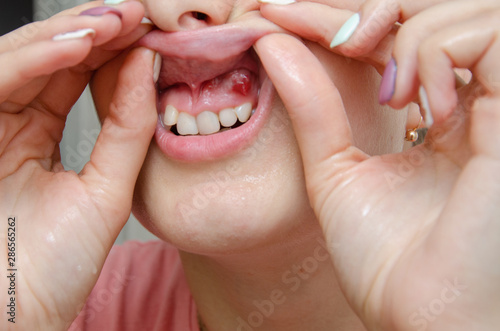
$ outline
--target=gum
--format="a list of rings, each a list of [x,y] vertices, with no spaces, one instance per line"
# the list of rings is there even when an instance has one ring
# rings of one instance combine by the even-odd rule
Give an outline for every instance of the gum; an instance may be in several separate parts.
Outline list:
[[[259,82],[257,77],[249,69],[236,69],[195,86],[184,83],[179,83],[169,87],[160,92],[159,101],[159,110],[164,110],[167,105],[172,105],[180,111],[186,112],[194,116],[206,110],[218,113],[222,109],[231,107],[235,107],[245,103],[250,102],[255,106],[257,104],[259,91]]]

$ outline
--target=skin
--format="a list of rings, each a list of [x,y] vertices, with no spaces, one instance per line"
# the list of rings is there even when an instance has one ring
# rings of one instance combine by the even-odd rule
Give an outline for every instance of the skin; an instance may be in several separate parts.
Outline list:
[[[435,330],[446,329],[494,329],[500,324],[490,309],[498,309],[498,268],[492,265],[498,244],[498,184],[496,147],[489,131],[479,125],[488,125],[491,130],[498,121],[495,110],[498,106],[497,65],[492,59],[496,45],[493,41],[498,26],[492,22],[496,18],[498,2],[481,2],[478,11],[472,10],[470,1],[445,3],[425,10],[406,11],[404,3],[400,15],[407,18],[394,41],[393,55],[399,65],[394,96],[389,104],[407,103],[415,97],[414,76],[423,84],[428,93],[435,122],[425,144],[400,155],[368,158],[353,147],[349,136],[315,135],[315,132],[336,132],[349,129],[335,114],[330,115],[321,105],[335,105],[335,88],[329,88],[327,100],[307,108],[323,115],[321,123],[338,123],[335,131],[319,130],[320,121],[310,124],[315,129],[307,132],[307,127],[295,128],[302,153],[310,198],[330,245],[334,264],[349,301],[369,328],[405,330],[420,328]],[[279,71],[290,65],[279,56],[287,56],[271,47],[281,41],[280,48],[300,54],[302,46],[286,37],[258,41],[259,54],[293,118],[299,123],[304,120],[302,102],[312,96],[285,87],[286,78]],[[473,76],[470,84],[455,92],[454,65],[471,69]],[[293,22],[293,10],[304,12],[304,8],[291,6],[281,10],[281,17],[287,9],[291,21],[282,24],[297,33],[308,27]],[[467,294],[453,305],[443,294],[449,288],[449,280],[454,282],[455,295]],[[374,174],[398,174],[400,181],[394,186],[388,185],[388,180]],[[446,18],[425,26],[426,19],[442,16]],[[388,210],[400,210],[399,217],[387,218]],[[319,32],[315,34],[320,42],[332,40]],[[433,304],[443,304],[447,302],[445,310],[435,310]],[[334,14],[335,10],[323,6],[325,16]],[[274,9],[270,8],[265,17],[272,19]],[[481,52],[466,52],[467,45]],[[375,229],[365,222],[377,220]],[[365,7],[373,6],[376,1],[366,1]],[[360,250],[360,254],[353,254],[352,247]],[[289,56],[290,61],[298,61],[298,57]],[[427,190],[433,198],[426,194],[415,194]],[[369,33],[366,27],[357,33]],[[355,266],[363,265],[361,274]],[[265,52],[268,46],[276,52]],[[440,184],[432,184],[438,177]],[[375,236],[374,229],[382,230]]]
[[[135,189],[133,213],[154,234],[179,248],[190,284],[206,325],[221,330],[234,330],[238,326],[237,317],[245,319],[256,309],[252,301],[268,299],[282,275],[307,259],[318,246],[317,238],[322,238],[321,230],[307,198],[300,155],[290,121],[281,101],[275,99],[271,116],[262,131],[271,132],[271,137],[264,141],[258,139],[246,149],[225,159],[202,163],[188,164],[169,159],[163,155],[154,142],[150,147]],[[377,90],[373,84],[380,79],[375,70],[368,65],[349,61],[309,42],[309,46],[328,68],[328,75],[343,88],[345,105],[351,110],[348,115],[356,132],[357,144],[369,153],[376,154],[400,151],[402,147],[402,134],[405,115],[377,105],[368,115],[364,110],[376,104]],[[284,327],[290,330],[321,329],[318,320],[332,328],[348,325],[351,330],[364,329],[343,298],[338,287],[331,280],[335,278],[330,262],[322,264],[312,280],[289,295],[283,304],[281,313],[276,313],[260,327],[275,330]],[[199,27],[203,22],[187,20],[180,15],[193,6],[197,9],[198,2],[168,2],[145,1],[146,15],[159,27],[168,32]],[[251,26],[269,25],[256,10],[259,6],[250,0],[233,6],[216,5],[198,9],[212,17],[228,17],[228,23],[251,21]],[[98,110],[105,110],[109,101],[108,86],[114,86],[112,76],[118,64],[111,63],[97,73],[91,85]],[[215,194],[208,190],[214,183],[214,178],[224,178],[224,184],[217,184]],[[295,288],[295,279],[279,286],[288,292],[289,287]],[[228,284],[244,290],[239,297],[231,294],[237,291]],[[249,278],[242,275],[254,274],[259,269],[257,288],[255,275]],[[307,300],[315,302],[306,308],[301,304]],[[387,146],[386,139],[392,140],[395,144]],[[288,258],[283,258],[290,251],[296,252]],[[200,207],[202,199],[207,199],[208,203]],[[214,8],[227,7],[226,12]],[[360,100],[359,93],[367,97]],[[220,293],[214,299],[213,292]],[[356,93],[351,92],[356,85]]]
[[[498,262],[499,150],[498,89],[493,88],[500,74],[498,62],[498,3],[493,1],[476,1],[472,12],[467,1],[443,3],[427,1],[417,8],[408,1],[400,1],[397,18],[386,18],[389,28],[401,17],[401,31],[382,29],[371,45],[356,49],[356,36],[332,51],[326,47],[336,31],[325,26],[340,27],[348,16],[359,9],[364,15],[358,33],[370,30],[370,15],[390,2],[369,0],[361,7],[326,0],[315,3],[303,2],[283,7],[262,5],[260,14],[285,30],[313,41],[304,43],[289,34],[277,33],[261,38],[254,46],[280,97],[274,102],[272,117],[289,119],[268,144],[212,163],[186,165],[166,159],[151,141],[156,118],[153,82],[153,52],[140,48],[123,55],[119,53],[150,29],[138,24],[145,11],[136,1],[116,6],[124,16],[82,17],[73,15],[102,2],[87,3],[40,24],[34,34],[22,29],[10,35],[25,38],[15,44],[9,36],[0,38],[2,68],[11,68],[0,82],[2,149],[0,156],[0,188],[2,217],[15,216],[18,230],[17,253],[23,268],[16,285],[23,298],[18,307],[25,317],[16,326],[31,330],[66,329],[92,288],[107,254],[126,219],[134,197],[134,211],[150,230],[179,247],[193,295],[208,329],[234,329],[238,317],[246,318],[256,309],[253,300],[277,299],[280,305],[259,330],[357,330],[414,330],[421,319],[429,330],[492,330],[500,325],[497,315],[500,298]],[[79,175],[63,171],[57,145],[69,110],[96,68],[101,68],[93,82],[99,112],[104,125],[89,163]],[[415,99],[419,82],[426,87],[435,121],[426,144],[400,154],[385,154],[400,151],[405,116],[376,106],[377,73],[392,53],[398,64],[398,77],[391,106],[398,107]],[[202,1],[144,2],[146,14],[164,30],[203,28],[202,24],[254,19],[262,23],[255,1],[222,1],[214,14]],[[186,198],[213,182],[210,175],[236,166],[240,169],[194,221],[181,218],[175,204],[193,202]],[[453,63],[472,70],[472,83],[456,92],[451,81]],[[53,35],[82,28],[94,27],[97,36],[61,42],[49,40]],[[138,107],[124,101],[138,85],[150,90]],[[288,271],[300,280],[297,290],[289,295],[289,283],[275,287]],[[214,19],[196,22],[182,14],[197,9]],[[315,256],[319,268],[309,274],[304,260]],[[436,299],[447,304],[439,315],[432,304]],[[366,64],[337,56],[343,52]],[[310,17],[308,26],[293,18]],[[241,198],[246,198],[246,212],[242,212]],[[115,72],[107,81],[99,75]],[[286,191],[282,199],[269,201]],[[436,16],[448,18],[434,23]],[[287,297],[276,296],[276,288]],[[4,277],[1,288],[9,287]],[[0,260],[5,271],[8,261]],[[327,249],[331,259],[323,259]]]

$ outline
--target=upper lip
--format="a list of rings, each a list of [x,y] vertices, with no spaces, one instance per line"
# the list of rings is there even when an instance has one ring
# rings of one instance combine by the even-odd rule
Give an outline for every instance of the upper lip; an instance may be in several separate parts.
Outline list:
[[[244,25],[240,22],[196,30],[173,32],[166,32],[159,30],[152,31],[140,39],[137,45],[146,47],[159,53],[163,60],[163,66],[158,83],[157,91],[161,93],[162,88],[168,88],[168,83],[174,83],[178,79],[190,85],[192,90],[199,83],[235,69],[246,68],[252,62],[250,49],[257,40],[267,34],[279,31],[277,27],[262,20],[263,24],[251,24],[257,20],[245,20]],[[256,59],[252,68],[259,70],[259,79],[262,89],[259,93],[255,113],[245,124],[240,127],[217,134],[205,136],[184,136],[180,139],[173,133],[163,127],[160,115],[155,137],[158,145],[163,152],[170,157],[187,161],[197,161],[218,158],[229,154],[242,148],[256,136],[270,112],[271,95],[274,91],[261,66]],[[214,97],[211,107],[215,109],[237,106],[226,104]],[[158,106],[158,111],[161,115],[162,111],[161,102]],[[190,109],[180,109],[185,112]]]
[[[173,32],[165,32],[161,30],[153,30],[139,40],[139,45],[147,47],[158,52],[163,56],[168,57],[175,57],[185,59],[198,59],[213,62],[219,62],[241,53],[248,49],[261,37],[269,33],[271,31],[257,29],[253,29],[240,25],[235,25],[226,24],[202,29]]]
[[[231,70],[242,61],[243,54],[260,38],[271,31],[253,29],[243,26],[226,24],[197,30],[170,32],[165,32],[161,30],[153,30],[139,40],[138,45],[143,46],[158,52],[162,57],[162,69],[159,82],[160,89],[180,82],[184,82],[194,87],[202,82],[213,78]]]

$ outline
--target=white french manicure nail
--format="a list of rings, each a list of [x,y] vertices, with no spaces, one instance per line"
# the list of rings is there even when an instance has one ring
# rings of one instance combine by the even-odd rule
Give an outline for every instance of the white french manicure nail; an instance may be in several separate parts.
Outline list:
[[[154,82],[155,84],[158,80],[160,73],[162,63],[162,59],[159,53],[156,53],[154,59],[153,76]]]
[[[427,128],[431,127],[433,123],[433,117],[431,112],[427,94],[423,86],[420,86],[419,90],[419,94],[420,104],[423,109],[423,112],[424,122]]]
[[[147,17],[143,17],[140,23],[143,24],[147,24],[154,25],[154,23],[148,18]]]
[[[291,4],[297,2],[294,0],[258,0],[258,2],[263,3],[269,4],[282,5],[286,5]]]
[[[52,40],[57,41],[68,40],[75,39],[79,39],[83,38],[87,36],[91,36],[93,38],[96,34],[95,30],[90,28],[86,28],[88,29],[82,29],[74,31],[58,34],[54,36],[53,36]]]
[[[107,5],[116,5],[126,1],[127,0],[104,0],[104,4]]]
[[[359,13],[355,13],[357,14],[352,15],[341,27],[337,33],[334,37],[330,45],[330,48],[333,48],[344,43],[349,40],[349,39],[352,35],[356,29],[360,22],[360,17]]]

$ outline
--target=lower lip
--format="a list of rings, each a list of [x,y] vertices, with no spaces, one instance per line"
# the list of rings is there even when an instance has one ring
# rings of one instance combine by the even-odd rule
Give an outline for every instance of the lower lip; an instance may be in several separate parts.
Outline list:
[[[155,140],[160,150],[167,156],[173,159],[188,162],[195,162],[208,161],[229,156],[240,151],[252,143],[264,125],[271,111],[271,105],[274,88],[270,81],[267,77],[263,83],[261,88],[257,107],[255,112],[247,122],[237,128],[214,134],[205,136],[178,136],[163,127],[159,118],[155,133]]]

